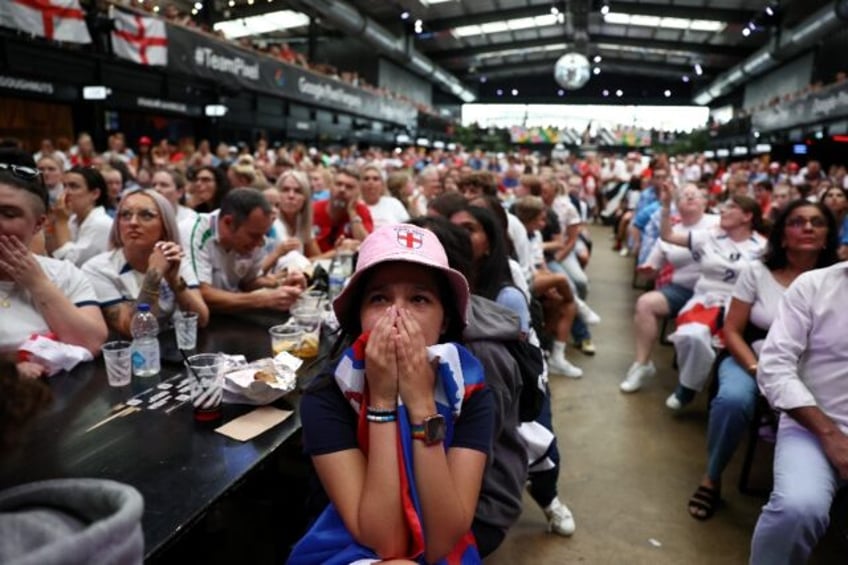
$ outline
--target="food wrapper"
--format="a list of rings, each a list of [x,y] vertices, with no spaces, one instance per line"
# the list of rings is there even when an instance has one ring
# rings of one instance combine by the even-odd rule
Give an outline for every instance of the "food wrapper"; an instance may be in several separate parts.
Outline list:
[[[266,358],[234,369],[224,375],[224,402],[235,404],[262,405],[268,404],[291,392],[296,387],[296,372],[302,363],[300,359],[284,352],[272,359]]]
[[[18,348],[18,361],[28,361],[42,365],[46,370],[47,376],[51,376],[63,370],[69,371],[81,362],[92,361],[93,357],[87,349],[80,346],[63,343],[45,335],[34,334]]]

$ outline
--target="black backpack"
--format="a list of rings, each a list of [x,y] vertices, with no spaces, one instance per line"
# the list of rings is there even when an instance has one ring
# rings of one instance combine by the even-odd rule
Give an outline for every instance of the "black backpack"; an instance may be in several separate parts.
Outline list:
[[[523,340],[510,340],[502,342],[517,363],[520,370],[522,385],[519,401],[519,419],[523,422],[534,421],[540,414],[546,392],[543,379],[544,371],[544,362],[541,349]]]

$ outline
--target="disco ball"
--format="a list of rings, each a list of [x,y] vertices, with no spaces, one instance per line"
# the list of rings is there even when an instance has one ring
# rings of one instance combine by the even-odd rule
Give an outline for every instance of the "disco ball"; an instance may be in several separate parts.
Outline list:
[[[567,53],[560,58],[555,64],[554,69],[554,76],[557,83],[565,89],[570,90],[577,90],[584,86],[589,79],[591,71],[589,62],[586,57],[578,53]]]

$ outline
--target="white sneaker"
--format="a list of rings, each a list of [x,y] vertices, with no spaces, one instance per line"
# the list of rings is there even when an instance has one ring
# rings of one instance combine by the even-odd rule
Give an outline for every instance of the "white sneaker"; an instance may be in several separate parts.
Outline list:
[[[571,378],[579,378],[583,376],[583,371],[579,368],[567,361],[563,356],[551,355],[548,360],[548,366],[549,372],[559,374]]]
[[[573,516],[571,512],[566,505],[561,502],[558,498],[554,498],[550,505],[543,510],[548,520],[548,531],[563,536],[570,536],[575,532],[576,526]]]
[[[647,365],[634,362],[629,369],[624,380],[620,384],[620,389],[622,392],[629,393],[637,391],[641,388],[647,379],[655,375],[656,371],[654,364],[650,361]]]
[[[677,412],[681,410],[684,406],[673,392],[666,400],[666,406],[673,411]]]
[[[601,322],[601,318],[586,302],[579,298],[575,298],[578,314],[586,325],[596,325]]]
[[[621,250],[619,251],[619,255],[622,257],[628,257],[630,254],[630,250],[627,246],[623,246]]]

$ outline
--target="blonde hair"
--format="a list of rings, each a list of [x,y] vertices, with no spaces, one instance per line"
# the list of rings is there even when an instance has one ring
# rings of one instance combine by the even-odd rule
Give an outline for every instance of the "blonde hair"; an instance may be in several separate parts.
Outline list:
[[[119,215],[128,197],[138,194],[144,195],[150,197],[153,201],[162,221],[163,233],[161,240],[173,242],[182,245],[173,205],[167,199],[154,189],[147,189],[142,188],[128,191],[123,194],[120,202],[117,208],[115,216],[109,235],[109,249],[121,249],[123,246],[120,236],[119,223]]]
[[[313,219],[312,192],[310,182],[308,177],[305,172],[292,170],[281,174],[276,183],[276,188],[280,190],[284,181],[291,177],[299,186],[305,198],[304,205],[297,215],[296,224],[296,236],[306,246],[313,238]]]

